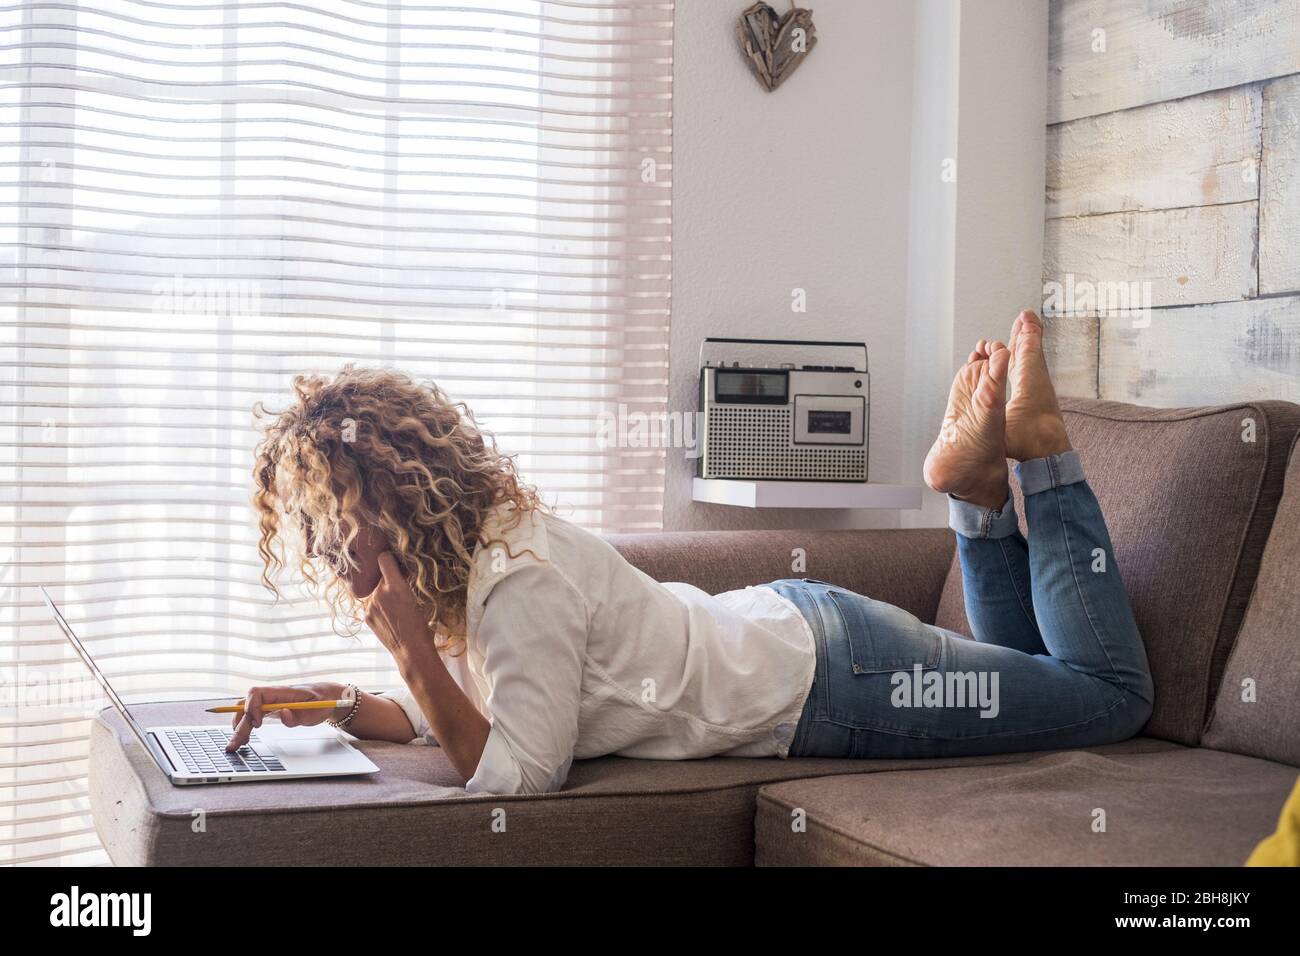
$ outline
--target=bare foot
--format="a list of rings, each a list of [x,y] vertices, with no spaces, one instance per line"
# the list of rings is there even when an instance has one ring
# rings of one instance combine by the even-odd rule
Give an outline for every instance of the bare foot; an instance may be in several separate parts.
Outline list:
[[[925,481],[932,489],[989,508],[1000,508],[1006,501],[1008,490],[1004,429],[1007,379],[1011,354],[1001,342],[982,343],[958,372],[951,388],[948,406],[940,433],[926,459],[923,471]]]
[[[1044,327],[1042,321],[1033,311],[1023,310],[1017,317],[1012,328],[1008,346],[1011,356],[1009,375],[1009,395],[1006,407],[1006,449],[1008,457],[1022,461],[1068,451],[1071,447],[1044,356],[1042,345]]]

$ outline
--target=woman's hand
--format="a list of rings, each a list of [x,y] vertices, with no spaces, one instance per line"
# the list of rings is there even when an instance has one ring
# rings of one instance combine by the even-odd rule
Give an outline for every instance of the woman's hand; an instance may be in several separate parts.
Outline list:
[[[403,575],[397,562],[391,552],[383,552],[378,558],[381,579],[373,591],[362,602],[365,609],[365,621],[401,667],[424,654],[434,650],[433,635],[428,623],[429,610],[419,602]]]
[[[261,726],[265,716],[277,716],[285,726],[292,727],[316,725],[332,717],[342,717],[339,711],[328,709],[292,710],[277,710],[275,705],[284,703],[340,699],[347,689],[342,684],[332,683],[315,683],[302,685],[257,687],[251,688],[245,697],[243,714],[235,714],[232,723],[234,731],[226,750],[231,753],[247,742],[253,730]]]

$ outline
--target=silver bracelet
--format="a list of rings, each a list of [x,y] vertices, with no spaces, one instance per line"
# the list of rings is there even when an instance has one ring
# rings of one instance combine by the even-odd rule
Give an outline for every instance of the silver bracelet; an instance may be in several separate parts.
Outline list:
[[[328,723],[335,728],[342,728],[354,719],[359,710],[361,698],[361,693],[356,685],[350,683],[346,685],[345,694],[345,699],[350,697],[352,701],[352,706],[348,713],[344,718],[337,720],[333,718],[326,719]]]

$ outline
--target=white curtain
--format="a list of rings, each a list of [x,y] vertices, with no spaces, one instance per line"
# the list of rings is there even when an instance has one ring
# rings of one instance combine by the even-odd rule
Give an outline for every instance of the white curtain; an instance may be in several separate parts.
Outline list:
[[[0,863],[104,863],[87,808],[87,719],[102,703],[45,613],[36,585],[45,585],[128,701],[240,694],[249,684],[331,678],[389,687],[396,678],[372,637],[351,643],[333,635],[322,611],[290,586],[293,603],[273,606],[261,587],[249,498],[254,401],[277,405],[294,373],[356,362],[399,365],[463,398],[561,513],[597,531],[658,529],[662,512],[663,449],[605,447],[598,422],[602,414],[662,413],[666,403],[670,255],[672,2],[489,0],[315,0],[308,2],[180,0],[35,0],[0,6],[0,528]]]

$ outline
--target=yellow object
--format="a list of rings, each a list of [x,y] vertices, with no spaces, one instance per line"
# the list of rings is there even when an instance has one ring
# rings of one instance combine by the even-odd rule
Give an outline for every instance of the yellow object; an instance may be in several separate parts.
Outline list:
[[[1300,779],[1281,811],[1277,831],[1259,844],[1246,862],[1246,866],[1300,866]]]
[[[263,712],[274,712],[282,710],[302,710],[343,708],[352,706],[352,702],[345,700],[325,700],[321,701],[288,702],[282,703],[268,703],[263,706]],[[226,705],[205,709],[209,713],[243,713],[245,709],[242,701],[237,705]]]

